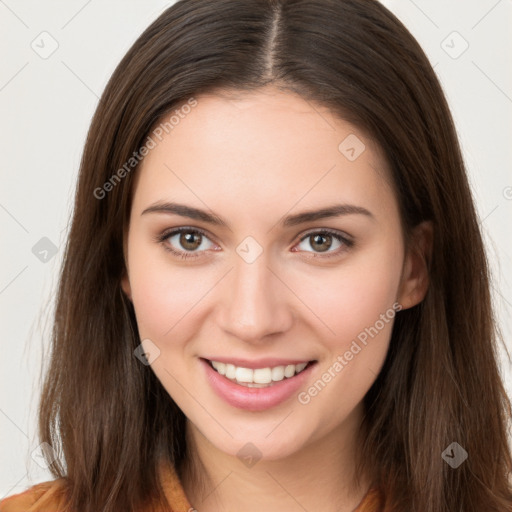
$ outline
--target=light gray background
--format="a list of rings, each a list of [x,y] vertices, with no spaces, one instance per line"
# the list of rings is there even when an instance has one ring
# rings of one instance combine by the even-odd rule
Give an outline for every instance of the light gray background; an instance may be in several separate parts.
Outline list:
[[[1,229],[0,292],[1,329],[0,462],[0,497],[22,491],[29,485],[52,478],[50,473],[37,463],[36,409],[40,384],[40,366],[47,343],[48,327],[44,322],[52,310],[52,301],[72,204],[73,191],[86,132],[99,97],[116,65],[137,37],[171,2],[160,0],[68,0],[39,2],[35,0],[0,0],[1,65],[0,69],[1,153],[0,225]],[[384,4],[400,18],[425,49],[442,83],[454,114],[494,272],[494,296],[505,340],[511,341],[511,263],[512,177],[510,172],[512,136],[511,0],[415,0],[384,0]],[[508,392],[512,392],[511,364],[504,355],[502,365]],[[57,43],[58,47],[51,56],[46,55]],[[57,249],[52,257],[51,245]]]

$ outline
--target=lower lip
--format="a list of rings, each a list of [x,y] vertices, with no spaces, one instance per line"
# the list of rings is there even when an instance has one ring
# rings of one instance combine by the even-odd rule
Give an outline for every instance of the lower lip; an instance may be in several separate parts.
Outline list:
[[[282,403],[296,393],[309,377],[316,362],[311,364],[301,372],[293,377],[284,379],[270,386],[263,388],[252,388],[234,383],[214,370],[206,360],[200,359],[201,362],[205,369],[207,379],[215,392],[229,404],[235,407],[251,411],[260,411],[272,408]]]

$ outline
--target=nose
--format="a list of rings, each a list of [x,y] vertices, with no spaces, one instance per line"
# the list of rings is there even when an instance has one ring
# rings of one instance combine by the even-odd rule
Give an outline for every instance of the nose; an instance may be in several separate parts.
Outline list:
[[[275,277],[276,271],[269,268],[269,263],[264,252],[255,262],[248,263],[236,255],[233,269],[223,284],[223,301],[219,312],[218,323],[221,329],[227,334],[250,343],[266,342],[274,334],[283,333],[290,329],[293,323],[294,316],[289,291],[279,278]]]

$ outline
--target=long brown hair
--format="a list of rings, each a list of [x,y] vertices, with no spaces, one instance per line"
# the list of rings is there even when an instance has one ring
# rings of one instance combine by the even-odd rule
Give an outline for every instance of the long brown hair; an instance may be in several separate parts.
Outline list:
[[[121,290],[120,281],[125,270],[123,247],[137,162],[130,160],[146,142],[151,129],[165,115],[201,93],[219,91],[249,91],[271,84],[327,107],[367,132],[380,146],[391,169],[406,239],[412,228],[426,219],[434,225],[434,242],[430,262],[430,287],[422,303],[397,315],[385,365],[364,400],[366,408],[357,471],[371,475],[372,482],[386,492],[389,506],[404,512],[504,511],[512,508],[510,474],[512,466],[507,431],[512,409],[499,375],[497,360],[498,331],[491,304],[488,264],[456,133],[443,91],[422,49],[402,24],[376,0],[181,0],[170,7],[139,37],[115,70],[100,100],[89,131],[81,163],[73,216],[60,278],[51,348],[52,353],[40,404],[39,437],[53,446],[61,458],[48,465],[55,476],[67,478],[71,508],[80,512],[135,510],[154,500],[163,501],[157,473],[158,460],[165,457],[178,469],[186,456],[185,417],[152,372],[132,354],[140,343],[133,308]],[[455,441],[469,454],[467,460],[455,469],[444,461],[441,453]]]

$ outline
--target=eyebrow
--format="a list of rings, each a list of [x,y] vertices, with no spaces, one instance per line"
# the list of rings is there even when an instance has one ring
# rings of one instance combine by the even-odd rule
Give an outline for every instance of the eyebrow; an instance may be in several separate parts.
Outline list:
[[[280,220],[280,224],[284,227],[289,227],[321,219],[356,214],[361,214],[375,220],[374,216],[370,211],[363,207],[349,204],[337,204],[319,209],[306,211],[296,214],[286,216]],[[216,226],[229,227],[228,223],[220,217],[212,213],[193,207],[182,204],[171,202],[159,202],[150,206],[143,211],[141,215],[149,213],[160,213],[175,214],[184,217],[205,222]]]

